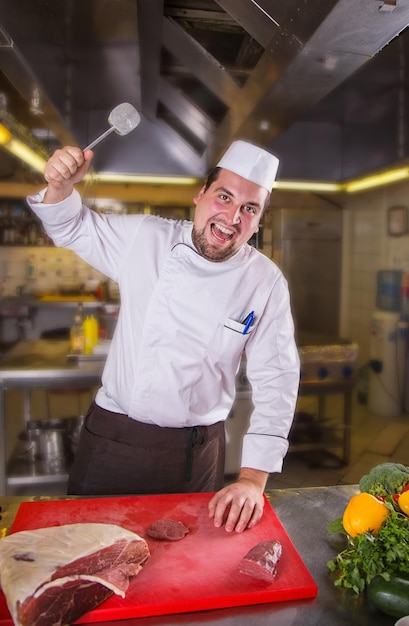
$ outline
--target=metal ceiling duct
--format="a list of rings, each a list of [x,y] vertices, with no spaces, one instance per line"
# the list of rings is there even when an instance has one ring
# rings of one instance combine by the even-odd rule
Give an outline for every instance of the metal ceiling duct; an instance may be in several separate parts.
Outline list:
[[[277,0],[89,0],[85,3],[78,0],[16,0],[0,0],[0,89],[13,113],[52,150],[57,145],[69,143],[85,145],[105,128],[110,110],[120,102],[131,102],[140,112],[143,120],[135,133],[105,142],[96,152],[96,168],[112,172],[203,176],[229,142],[239,136],[267,146],[286,129],[308,114],[317,103],[352,76],[409,25],[409,0]]]

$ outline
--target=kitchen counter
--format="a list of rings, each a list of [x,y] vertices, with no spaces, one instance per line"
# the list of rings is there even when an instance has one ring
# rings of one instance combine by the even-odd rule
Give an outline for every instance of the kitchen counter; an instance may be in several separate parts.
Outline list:
[[[34,309],[53,306],[59,308],[63,307],[72,308],[76,308],[80,302],[85,309],[93,309],[97,308],[108,309],[119,309],[120,304],[118,300],[98,300],[95,296],[86,294],[66,295],[51,294],[38,297],[29,295],[10,297],[0,297],[0,315],[5,316],[14,316],[18,311],[28,309]]]
[[[7,480],[5,462],[5,390],[18,388],[24,390],[24,419],[26,423],[30,417],[30,405],[29,390],[36,388],[70,388],[93,387],[99,385],[105,360],[104,356],[95,359],[91,357],[78,360],[68,358],[69,342],[64,340],[37,340],[33,341],[20,341],[0,359],[0,495],[7,494]],[[27,476],[27,483],[50,481],[51,476]],[[25,478],[19,476],[19,484]]]
[[[357,485],[278,490],[271,490],[266,493],[267,497],[307,567],[318,585],[318,594],[316,598],[308,600],[290,601],[260,605],[136,619],[131,621],[109,622],[113,626],[126,626],[128,622],[136,626],[183,626],[203,624],[218,626],[249,626],[255,624],[259,626],[274,624],[278,626],[393,626],[397,619],[386,615],[367,605],[366,599],[334,587],[326,562],[338,553],[341,547],[339,535],[330,535],[326,530],[328,522],[341,515],[349,498],[357,492]],[[59,499],[47,497],[1,497],[2,519],[0,529],[3,536],[9,531],[19,505],[22,501]]]
[[[6,389],[17,388],[23,389],[25,394],[24,409],[24,422],[30,420],[29,390],[35,388],[68,387],[72,388],[99,386],[104,363],[104,359],[81,358],[78,362],[67,358],[68,342],[64,340],[44,340],[20,341],[0,360],[0,434],[5,432],[4,394]],[[351,414],[352,393],[355,382],[354,378],[335,380],[301,380],[300,395],[313,395],[319,398],[318,413],[319,423],[323,423],[325,415],[325,398],[332,393],[342,394],[344,399],[343,420],[338,429],[342,438],[333,445],[342,447],[341,462],[348,463],[350,454]],[[5,463],[5,438],[0,436],[0,495],[7,495],[7,481]],[[322,449],[323,441],[317,443],[297,444],[298,449]],[[27,483],[51,481],[51,476],[29,476]],[[242,393],[251,394],[250,386],[239,381],[237,392],[238,396]],[[18,472],[13,484],[24,484],[25,475]]]

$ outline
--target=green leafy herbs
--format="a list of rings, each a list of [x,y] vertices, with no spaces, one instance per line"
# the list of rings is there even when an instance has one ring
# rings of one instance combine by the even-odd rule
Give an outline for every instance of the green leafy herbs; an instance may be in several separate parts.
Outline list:
[[[402,573],[409,574],[409,518],[396,510],[392,509],[390,514],[376,534],[365,533],[352,538],[347,535],[347,547],[327,563],[328,568],[334,573],[334,586],[351,589],[357,594],[361,594],[372,579],[377,575],[382,575],[386,580],[391,575]],[[342,520],[336,520],[327,526],[330,532],[344,532],[342,526]]]
[[[338,519],[332,521],[328,524],[327,528],[328,532],[333,533],[342,533],[346,534],[343,525],[342,518],[338,518]]]

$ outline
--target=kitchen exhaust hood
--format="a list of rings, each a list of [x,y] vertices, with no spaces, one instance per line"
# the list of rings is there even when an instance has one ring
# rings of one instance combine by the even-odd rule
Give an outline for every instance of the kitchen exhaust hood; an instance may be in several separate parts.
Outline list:
[[[404,30],[409,22],[409,0],[231,0],[66,0],[0,0],[0,124],[2,113],[12,114],[50,152],[60,145],[70,144],[85,145],[105,129],[110,110],[120,102],[130,102],[141,113],[142,121],[137,130],[125,137],[112,137],[96,149],[95,166],[98,172],[171,176],[203,177],[229,143],[236,138],[244,138],[283,153],[296,169],[297,155],[286,149],[285,136],[299,122],[307,119],[316,107],[377,56]],[[2,179],[36,180],[36,174],[26,169],[20,170],[1,150],[0,173]],[[327,122],[329,113],[324,107],[322,116]]]

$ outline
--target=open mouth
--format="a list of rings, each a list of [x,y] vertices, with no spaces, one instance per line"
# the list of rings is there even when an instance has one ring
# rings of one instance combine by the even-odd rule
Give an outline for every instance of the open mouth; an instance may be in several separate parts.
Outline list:
[[[211,225],[211,231],[214,237],[218,240],[222,242],[226,242],[230,240],[233,236],[234,235],[234,231],[226,227],[219,224],[214,223],[212,224]]]

